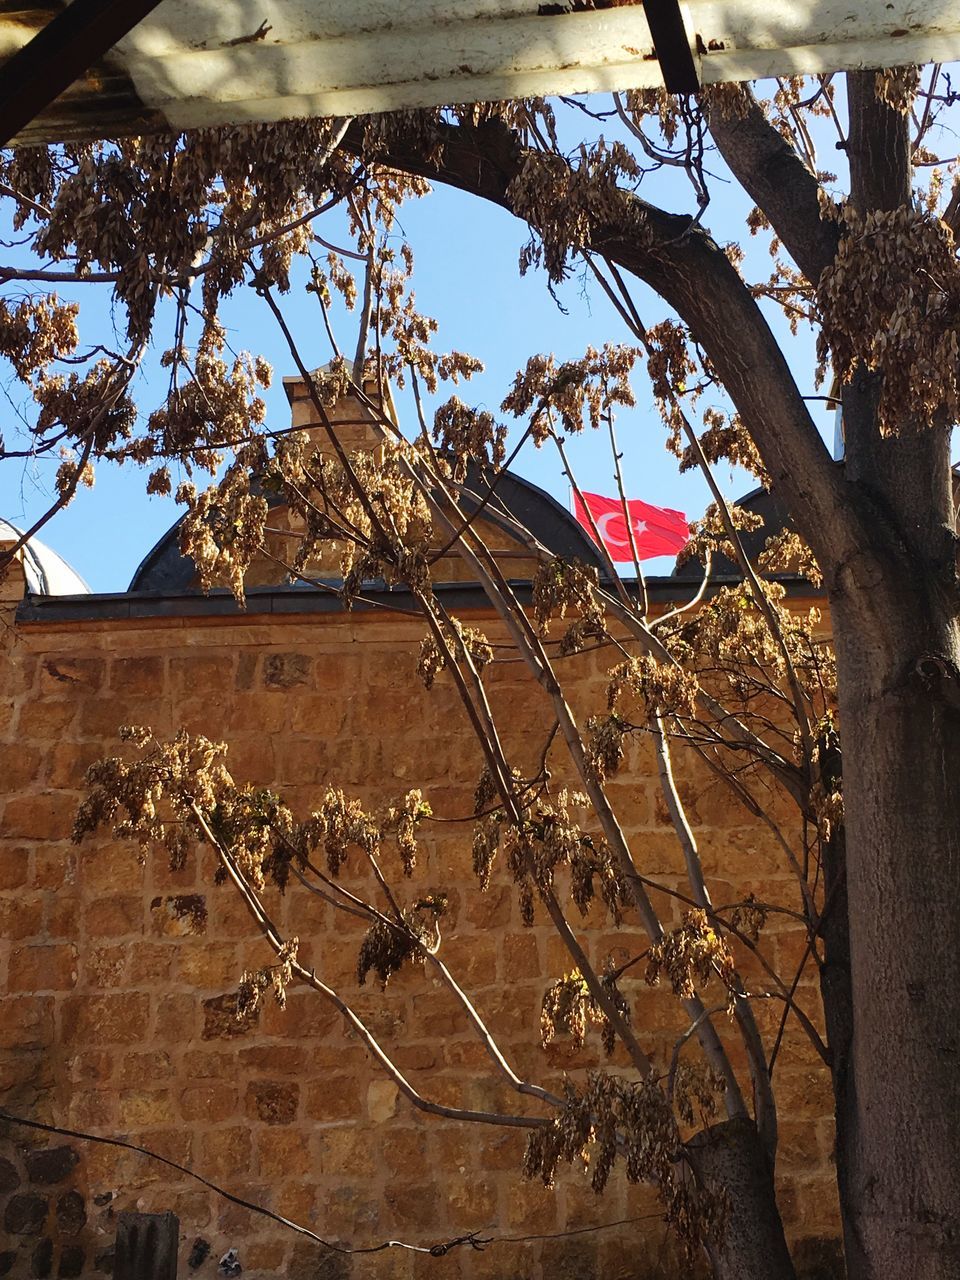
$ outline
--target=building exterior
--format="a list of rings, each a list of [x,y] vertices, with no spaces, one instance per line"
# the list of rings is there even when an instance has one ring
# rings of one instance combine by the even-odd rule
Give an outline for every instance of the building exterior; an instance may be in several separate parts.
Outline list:
[[[291,988],[285,1011],[270,1002],[245,1023],[235,1017],[237,979],[273,959],[235,891],[215,884],[209,850],[194,850],[180,871],[105,833],[75,846],[70,833],[90,762],[117,752],[117,726],[139,722],[167,735],[181,727],[229,742],[228,765],[236,778],[269,783],[305,814],[331,784],[373,807],[419,786],[442,819],[469,818],[482,761],[451,685],[442,676],[428,693],[414,675],[424,623],[403,610],[403,593],[372,592],[387,607],[344,610],[330,594],[284,585],[266,562],[256,572],[246,612],[224,594],[200,595],[171,534],[148,556],[126,594],[57,596],[38,593],[39,578],[11,573],[2,585],[3,646],[0,661],[0,1106],[23,1118],[130,1141],[195,1171],[210,1182],[348,1246],[367,1246],[391,1239],[429,1246],[473,1231],[504,1238],[480,1251],[463,1246],[440,1258],[395,1248],[368,1255],[334,1254],[171,1168],[132,1151],[0,1123],[0,1276],[109,1275],[118,1212],[174,1210],[181,1223],[180,1276],[211,1276],[233,1248],[247,1277],[412,1277],[635,1278],[674,1274],[652,1195],[615,1178],[599,1199],[577,1169],[564,1173],[553,1191],[520,1178],[524,1136],[515,1130],[451,1123],[413,1111],[332,1008],[312,991]],[[538,1045],[540,1003],[546,986],[571,964],[546,920],[524,929],[510,876],[497,874],[481,895],[471,868],[471,821],[428,823],[415,886],[442,888],[451,898],[441,953],[522,1075],[553,1087],[603,1055]],[[294,886],[269,900],[283,928],[301,939],[301,958],[346,995],[422,1093],[447,1105],[516,1109],[521,1101],[501,1088],[462,1012],[426,970],[404,970],[386,988],[356,986],[356,955],[362,930]],[[777,1072],[782,1124],[778,1170],[787,1229],[815,1275],[837,1232],[829,1080],[803,1044],[788,1039]],[[768,899],[783,898],[790,875],[772,841],[703,776],[686,766],[681,780],[709,868]],[[683,862],[660,802],[653,759],[636,746],[613,786],[626,828],[650,874],[679,885]],[[511,753],[528,764],[540,753],[549,718],[541,692],[518,662],[492,666],[486,680]],[[590,543],[556,504],[517,479],[503,499],[561,553],[591,557]],[[637,983],[634,1020],[640,1035],[666,1055],[685,1024],[676,1002]],[[497,625],[483,596],[452,559],[442,594],[453,612],[497,638]],[[613,928],[595,910],[582,934],[594,962],[644,950],[641,931]],[[599,709],[607,659],[589,652],[569,659],[578,715]],[[529,579],[533,567],[503,529],[485,517],[485,531],[512,579]],[[362,444],[366,430],[356,402],[345,401],[336,412],[351,443]],[[288,383],[295,424],[309,426],[312,412],[299,382]],[[772,924],[782,955],[800,954],[803,931]],[[657,600],[682,599],[692,588],[678,578],[650,587]],[[628,1225],[564,1236],[555,1234],[637,1218]]]

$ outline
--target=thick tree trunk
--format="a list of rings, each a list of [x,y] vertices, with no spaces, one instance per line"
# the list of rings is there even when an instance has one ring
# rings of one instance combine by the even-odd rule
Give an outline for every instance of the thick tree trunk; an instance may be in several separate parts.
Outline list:
[[[843,1153],[848,1149],[850,1132],[856,1124],[856,1103],[851,1066],[853,1031],[853,1006],[850,969],[849,915],[846,874],[846,838],[844,826],[840,822],[823,845],[823,880],[824,904],[818,931],[824,947],[824,958],[820,970],[820,983],[829,1049],[835,1104],[836,1150]],[[850,1275],[861,1275],[865,1265],[861,1243],[853,1229],[855,1206],[851,1203],[850,1170],[845,1159],[837,1163],[838,1188],[844,1234],[844,1252]],[[818,745],[820,778],[827,793],[842,789],[842,759],[837,732],[831,731],[822,735]]]
[[[960,654],[960,596],[957,581],[948,431],[941,425],[906,423],[900,436],[882,438],[876,423],[876,376],[860,370],[843,390],[847,451],[845,482],[867,516],[867,536],[856,560],[843,560],[827,569],[839,679],[843,763],[852,1035],[838,1099],[837,1159],[851,1280],[954,1280],[960,1276]],[[875,72],[849,74],[851,200],[861,212],[907,206],[911,198],[909,119],[877,98]]]
[[[960,674],[960,637],[955,609],[935,591],[910,590],[905,583],[896,616],[887,616],[884,636],[851,594],[835,594],[832,605],[840,678],[853,1028],[837,1150],[851,1280],[953,1280],[960,1275]]]
[[[687,1145],[688,1156],[700,1181],[707,1189],[726,1193],[729,1208],[721,1238],[708,1249],[715,1280],[795,1280],[795,1271],[786,1245],[781,1217],[778,1209],[772,1169],[754,1124],[747,1119],[737,1118],[716,1125],[695,1136]]]

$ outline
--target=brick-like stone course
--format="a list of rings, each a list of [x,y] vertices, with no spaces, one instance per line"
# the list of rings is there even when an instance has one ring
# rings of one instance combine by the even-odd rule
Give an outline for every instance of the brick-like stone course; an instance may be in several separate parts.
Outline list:
[[[269,783],[303,814],[333,785],[374,807],[420,785],[441,818],[468,818],[482,761],[447,676],[427,694],[414,676],[422,627],[395,614],[317,616],[18,626],[0,658],[0,762],[5,782],[0,819],[0,1089],[11,1110],[143,1144],[330,1239],[361,1245],[396,1237],[431,1244],[473,1228],[534,1236],[651,1213],[652,1195],[615,1178],[598,1201],[576,1171],[563,1172],[554,1191],[520,1180],[523,1135],[482,1125],[456,1126],[416,1113],[373,1066],[355,1033],[313,992],[291,988],[285,1011],[271,1001],[238,1023],[235,994],[241,971],[271,962],[272,955],[231,887],[214,885],[210,850],[194,850],[180,870],[102,833],[77,849],[69,838],[88,763],[116,751],[119,724],[148,722],[164,734],[186,720],[229,745],[228,764],[240,778]],[[244,1277],[410,1280],[454,1271],[469,1280],[654,1275],[663,1232],[658,1222],[593,1235],[462,1250],[444,1261],[400,1251],[354,1257],[321,1250],[268,1220],[231,1205],[176,1170],[107,1146],[26,1142],[10,1131],[0,1141],[0,1276],[108,1274],[116,1212],[129,1208],[178,1213],[183,1229],[182,1276],[199,1237],[211,1250],[195,1273],[210,1276],[229,1247],[238,1249]],[[500,866],[485,896],[472,879],[470,822],[425,824],[420,866],[406,896],[437,887],[451,894],[442,952],[517,1069],[549,1087],[603,1059],[593,1043],[577,1058],[561,1042],[544,1055],[537,1043],[542,990],[572,962],[545,919],[524,930],[510,874]],[[457,1106],[518,1109],[518,1098],[500,1086],[462,1011],[425,969],[404,970],[385,991],[357,986],[354,966],[362,927],[293,885],[266,898],[284,934],[299,936],[305,962],[346,994],[418,1088],[435,1101]],[[791,1032],[776,1071],[782,1107],[779,1175],[787,1230],[796,1239],[831,1240],[837,1233],[828,1081],[805,1044]],[[677,764],[707,867],[718,875],[717,895],[729,902],[746,889],[792,905],[796,890],[772,840],[688,761]],[[682,889],[683,861],[662,809],[650,747],[639,744],[610,791],[643,869],[671,889]],[[534,772],[552,718],[541,694],[516,662],[487,672],[507,751],[519,767]],[[654,1052],[667,1056],[685,1021],[674,1000],[635,981],[628,987],[637,1031]],[[623,962],[648,945],[638,929],[615,930],[596,907],[578,927],[593,962]],[[590,653],[568,661],[575,712],[582,717],[603,709],[603,663]],[[788,964],[803,950],[803,936],[771,918],[773,955]],[[655,902],[668,921],[680,918],[677,902],[661,892]],[[562,750],[555,748],[550,767],[563,776]],[[495,621],[470,618],[496,637]],[[781,1009],[758,1010],[765,1026]]]

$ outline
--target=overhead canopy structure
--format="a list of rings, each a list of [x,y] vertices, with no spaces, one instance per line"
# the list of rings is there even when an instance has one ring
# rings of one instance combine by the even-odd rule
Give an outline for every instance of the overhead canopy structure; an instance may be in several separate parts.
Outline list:
[[[661,86],[681,91],[706,83],[960,58],[960,4],[953,0],[773,0],[647,0],[647,5],[611,0],[341,0],[162,0],[106,54],[75,68],[77,83],[18,133],[17,141],[35,143],[165,128],[378,112],[462,102]],[[49,22],[55,7],[25,4],[0,6],[0,58],[9,59]],[[45,65],[78,56],[75,35]],[[131,12],[131,0],[96,0],[100,9]]]

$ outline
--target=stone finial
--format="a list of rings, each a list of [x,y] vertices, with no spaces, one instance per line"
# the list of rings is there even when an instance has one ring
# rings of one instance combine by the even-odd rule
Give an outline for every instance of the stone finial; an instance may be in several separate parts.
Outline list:
[[[378,446],[380,437],[375,425],[375,414],[356,393],[351,391],[341,397],[328,411],[330,420],[336,424],[338,438],[348,452],[364,449],[375,450]],[[283,383],[292,411],[292,426],[311,432],[321,450],[325,447],[326,438],[321,426],[321,420],[305,380],[299,376],[284,378]],[[386,387],[384,393],[384,413],[392,422],[397,423],[397,415],[390,388]],[[378,395],[376,379],[364,376],[363,391],[368,400],[376,402]],[[330,365],[313,370],[311,376],[323,377],[333,372]],[[346,361],[347,372],[352,374],[352,363]]]
[[[15,605],[23,599],[26,591],[26,577],[23,564],[23,549],[18,549],[10,558],[10,553],[16,545],[15,540],[0,540],[0,605]]]

